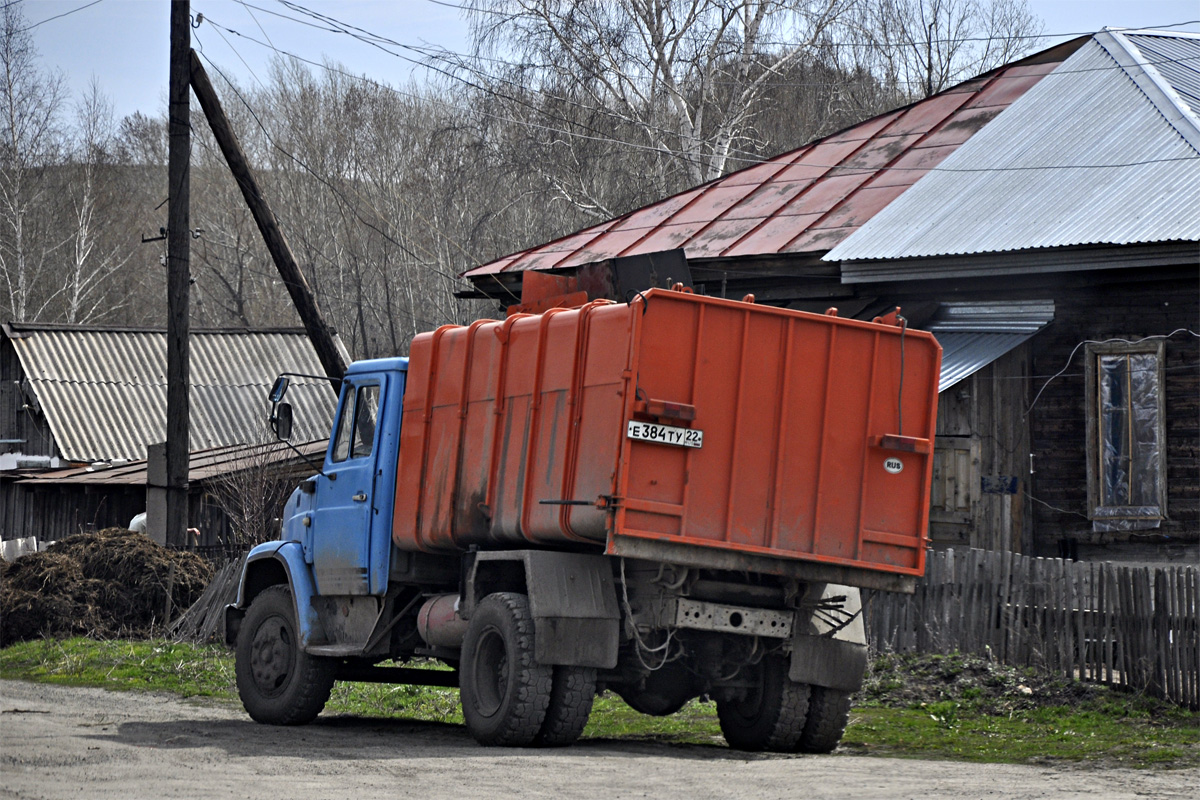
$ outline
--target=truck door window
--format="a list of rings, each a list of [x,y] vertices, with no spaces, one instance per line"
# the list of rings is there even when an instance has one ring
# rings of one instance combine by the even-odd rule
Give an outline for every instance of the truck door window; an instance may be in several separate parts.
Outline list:
[[[379,385],[368,385],[359,388],[355,414],[355,433],[350,458],[356,458],[371,456],[376,426],[379,391]]]
[[[376,384],[353,388],[347,393],[341,415],[339,418],[332,461],[336,463],[352,458],[361,458],[371,455],[376,425],[379,393],[380,386]]]

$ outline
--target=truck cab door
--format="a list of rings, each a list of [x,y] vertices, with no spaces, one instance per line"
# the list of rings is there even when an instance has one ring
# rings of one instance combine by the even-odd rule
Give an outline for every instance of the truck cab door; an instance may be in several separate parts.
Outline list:
[[[323,595],[369,595],[370,546],[373,511],[376,444],[379,428],[380,400],[387,377],[377,375],[345,380],[324,474],[318,476],[312,527],[312,553],[317,592]]]

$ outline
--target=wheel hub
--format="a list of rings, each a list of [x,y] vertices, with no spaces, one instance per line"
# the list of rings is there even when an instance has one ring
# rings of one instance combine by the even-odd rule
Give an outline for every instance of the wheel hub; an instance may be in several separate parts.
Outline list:
[[[263,694],[268,696],[276,694],[285,686],[293,669],[295,657],[291,633],[285,621],[275,616],[267,620],[255,631],[251,647],[251,670],[256,685]]]

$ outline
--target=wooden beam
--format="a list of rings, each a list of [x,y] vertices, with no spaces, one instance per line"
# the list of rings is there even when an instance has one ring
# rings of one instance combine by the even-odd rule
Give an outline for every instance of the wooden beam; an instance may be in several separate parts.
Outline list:
[[[197,54],[193,50],[190,54],[190,82],[202,109],[232,173],[254,218],[265,243],[286,286],[325,372],[330,378],[335,393],[340,392],[340,379],[344,376],[349,360],[347,352],[332,326],[325,320],[309,284],[296,261],[289,244],[276,218],[261,192],[233,130]]]
[[[190,123],[189,64],[191,19],[189,0],[172,0],[170,19],[167,277],[167,368],[165,541],[167,545],[182,545],[186,541],[188,500],[187,493],[189,450],[189,284],[190,239],[189,202]]]

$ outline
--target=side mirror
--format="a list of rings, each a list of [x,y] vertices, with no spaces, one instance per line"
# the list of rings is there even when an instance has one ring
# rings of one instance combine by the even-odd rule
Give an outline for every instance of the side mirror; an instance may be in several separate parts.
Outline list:
[[[270,418],[270,424],[278,439],[287,441],[291,438],[293,423],[293,413],[292,406],[287,402],[277,404]]]
[[[290,384],[290,378],[281,375],[275,381],[269,393],[268,399],[273,405],[279,403],[285,395]]]

